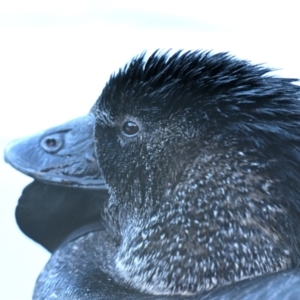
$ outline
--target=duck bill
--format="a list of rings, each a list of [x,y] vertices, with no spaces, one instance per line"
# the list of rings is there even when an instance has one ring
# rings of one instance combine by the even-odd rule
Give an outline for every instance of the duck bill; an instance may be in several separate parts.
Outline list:
[[[75,119],[64,124],[47,130],[43,132],[29,137],[16,140],[12,142],[6,147],[4,157],[5,161],[19,171],[38,180],[49,183],[90,189],[105,189],[107,188],[96,159],[93,137],[93,133],[95,121],[93,114],[88,115]]]

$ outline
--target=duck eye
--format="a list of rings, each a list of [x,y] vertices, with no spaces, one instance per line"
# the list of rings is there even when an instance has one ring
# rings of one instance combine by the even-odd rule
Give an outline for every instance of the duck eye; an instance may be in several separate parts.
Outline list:
[[[131,121],[126,121],[128,122],[125,122],[122,128],[123,133],[128,137],[132,137],[136,135],[137,135],[138,131],[139,133],[139,128],[137,124]]]

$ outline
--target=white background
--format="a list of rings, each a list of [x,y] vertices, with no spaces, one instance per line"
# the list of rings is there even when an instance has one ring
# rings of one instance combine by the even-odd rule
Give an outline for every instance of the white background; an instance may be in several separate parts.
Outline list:
[[[214,51],[229,51],[236,56],[279,69],[278,73],[283,76],[300,78],[300,42],[299,38],[300,22],[298,1],[235,1],[231,0],[189,1],[155,1],[105,1],[27,0],[11,1],[0,0],[0,152],[10,140],[31,134],[84,114],[89,110],[99,95],[110,74],[126,63],[130,59],[144,50],[165,49],[210,49]],[[0,266],[1,300],[30,300],[35,280],[50,255],[39,246],[28,239],[19,231],[14,219],[14,210],[19,196],[24,186],[32,180],[0,161]]]

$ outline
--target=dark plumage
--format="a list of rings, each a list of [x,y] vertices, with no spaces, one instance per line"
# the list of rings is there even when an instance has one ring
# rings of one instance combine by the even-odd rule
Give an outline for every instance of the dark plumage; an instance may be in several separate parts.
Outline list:
[[[107,191],[103,190],[98,191],[52,185],[37,181],[34,181],[26,187],[23,191],[16,208],[16,219],[19,227],[23,233],[44,247],[50,252],[54,252],[64,241],[83,235],[96,229],[101,230],[100,213],[104,202],[108,197]]]
[[[81,299],[88,300],[93,299],[102,300],[117,300],[121,299],[128,300],[207,300],[236,300],[241,299],[258,300],[263,299],[274,300],[297,299],[300,291],[300,270],[296,269],[260,277],[240,282],[224,287],[215,289],[207,292],[203,292],[193,296],[178,296],[180,295],[168,296],[150,295],[146,293],[142,293],[134,289],[130,288],[125,284],[117,284],[114,279],[101,269],[99,262],[103,259],[103,245],[106,241],[107,235],[103,232],[95,232],[86,235],[61,247],[54,253],[38,279],[35,289],[33,299]]]
[[[19,202],[23,209],[17,208],[20,214],[28,214],[27,221],[31,217],[31,226],[25,233],[50,251],[60,245],[49,261],[37,282],[33,299],[51,299],[57,297],[61,299],[103,299],[107,300],[120,299],[136,300],[140,299],[155,300],[161,299],[184,300],[188,297],[181,296],[158,296],[143,294],[133,289],[115,283],[114,279],[110,277],[99,267],[98,260],[103,259],[100,245],[106,241],[104,231],[99,228],[95,230],[90,225],[95,218],[95,214],[99,215],[99,194],[96,201],[96,192],[104,197],[104,191],[93,191],[81,189],[55,186],[41,182],[35,181],[25,188]],[[293,299],[300,294],[300,270],[293,270],[282,273],[274,274],[253,280],[249,280],[223,288],[200,294],[187,299],[196,300],[229,300],[242,298],[254,300],[263,299],[278,300]],[[73,220],[69,223],[62,221],[75,211],[82,211],[83,217],[76,213],[71,217],[79,219]],[[67,236],[67,229],[72,225],[77,223],[71,235]],[[80,220],[90,215],[83,226],[78,228]],[[91,229],[85,232],[81,229]],[[81,205],[85,201],[85,208]],[[20,222],[19,227],[24,230]],[[66,233],[64,238],[61,233]],[[59,220],[58,216],[64,218]],[[43,207],[45,211],[39,209]],[[48,228],[52,228],[50,233]],[[66,210],[69,206],[70,211]],[[57,231],[53,230],[56,226]]]
[[[97,114],[96,139],[99,158],[112,192],[104,215],[107,229],[90,232],[60,245],[39,277],[35,288],[34,299],[170,299],[176,300],[187,299],[199,300],[228,299],[294,299],[299,295],[300,269],[294,269],[267,275],[202,292],[194,296],[155,296],[137,291],[144,290],[150,293],[193,293],[194,289],[183,291],[182,287],[195,287],[204,290],[246,277],[254,276],[298,265],[299,234],[298,229],[299,214],[297,184],[298,142],[297,134],[299,88],[291,84],[292,80],[269,78],[262,74],[268,70],[235,60],[223,54],[212,56],[206,53],[195,52],[188,54],[177,54],[168,60],[166,55],[154,54],[144,65],[142,56],[133,61],[129,66],[112,77],[92,111]],[[94,155],[88,139],[86,144],[79,134],[89,139],[91,127],[72,123],[80,131],[71,134],[61,153],[43,158],[35,139],[10,146],[6,152],[6,160],[21,171],[48,182],[85,186],[103,186],[103,181],[87,159]],[[45,190],[49,203],[54,201],[53,216],[62,209],[67,214],[72,205],[64,202],[70,200],[71,188],[60,194],[58,187],[35,182],[24,190],[22,203],[29,206],[22,212],[31,211],[31,217],[36,220],[34,201],[40,201]],[[84,178],[72,168],[72,156],[88,178]],[[28,166],[28,153],[32,159],[36,154],[47,167],[37,165],[34,158]],[[59,163],[62,153],[68,153],[68,163],[64,166]],[[123,275],[130,270],[135,272],[130,280]],[[56,248],[57,241],[48,236],[52,248]],[[193,274],[199,275],[199,280],[190,285]],[[22,150],[28,143],[32,145],[30,153]],[[89,151],[78,161],[83,149]],[[81,190],[82,199],[91,198]],[[166,282],[174,288],[163,289]],[[85,207],[82,212],[89,210],[93,219],[94,213]],[[81,142],[75,148],[77,137]],[[167,273],[175,263],[173,272]],[[171,264],[162,264],[168,259]],[[42,240],[38,234],[35,240]],[[95,173],[100,181],[95,181]],[[64,138],[65,131],[60,132]]]
[[[105,258],[107,271],[120,282],[125,282],[130,286],[152,294],[192,294],[252,277],[296,267],[299,263],[300,236],[299,232],[300,210],[299,172],[300,148],[299,128],[300,122],[299,98],[300,88],[293,84],[294,79],[277,78],[268,74],[270,69],[240,60],[223,53],[214,55],[207,52],[195,51],[171,55],[156,52],[147,59],[142,55],[134,59],[123,69],[111,76],[96,104],[96,116],[95,139],[98,159],[111,194],[104,214],[107,230],[112,236],[112,243],[116,243],[115,253]]]

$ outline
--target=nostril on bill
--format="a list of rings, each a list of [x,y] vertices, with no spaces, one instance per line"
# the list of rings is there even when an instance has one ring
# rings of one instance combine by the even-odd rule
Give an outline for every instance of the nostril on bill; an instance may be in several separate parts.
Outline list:
[[[63,146],[63,141],[62,137],[58,134],[54,134],[44,137],[41,141],[41,147],[47,152],[51,153],[55,153],[60,150]]]
[[[57,146],[57,142],[56,139],[51,138],[47,138],[45,141],[45,144],[49,147],[56,147]]]

